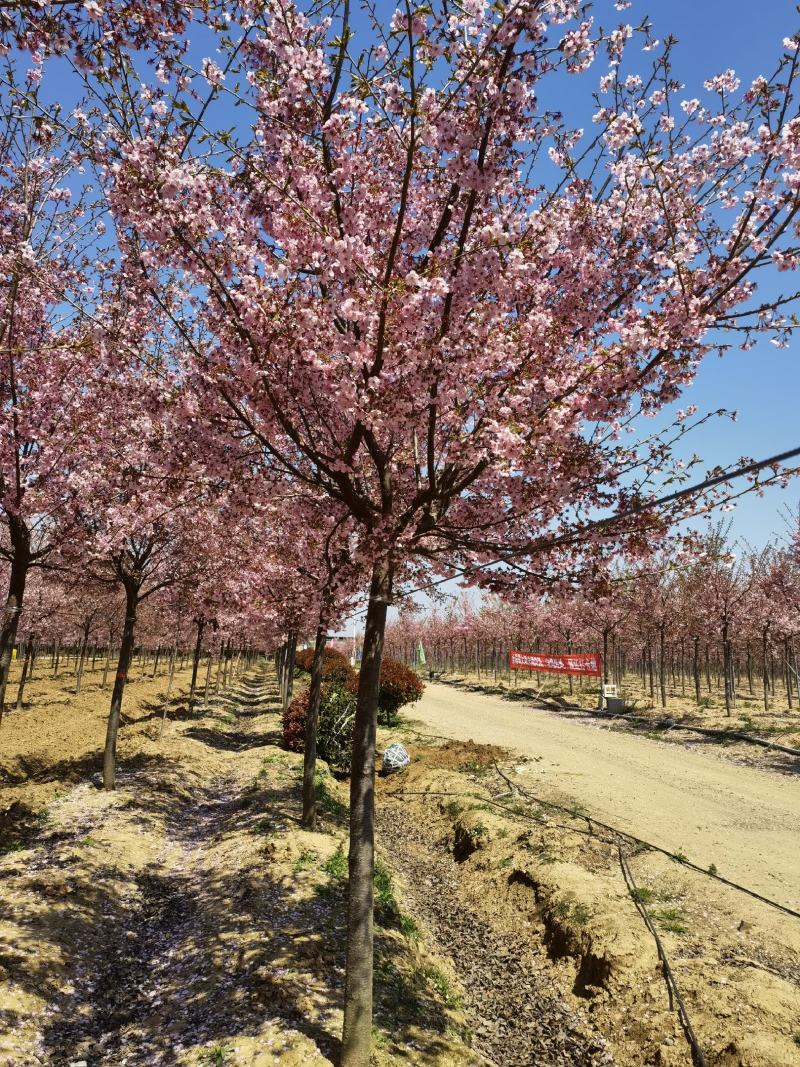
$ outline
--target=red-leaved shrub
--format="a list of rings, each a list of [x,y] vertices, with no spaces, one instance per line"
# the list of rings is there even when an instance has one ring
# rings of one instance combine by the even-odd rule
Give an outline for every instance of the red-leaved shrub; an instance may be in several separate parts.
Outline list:
[[[390,727],[396,723],[398,711],[404,706],[420,699],[424,690],[424,684],[417,674],[400,661],[385,656],[382,661],[378,702],[379,722]],[[347,687],[351,693],[358,693],[359,675],[354,675]]]
[[[306,721],[308,713],[309,696],[308,689],[291,701],[283,715],[283,738],[285,747],[291,751],[300,752],[304,751]]]
[[[322,688],[317,739],[317,752],[332,768],[347,773],[350,767],[350,757],[357,699],[353,695],[340,687],[327,686]],[[283,716],[283,737],[285,747],[296,752],[304,752],[306,723],[309,704],[309,692],[305,691],[293,700]]]
[[[343,686],[348,683],[353,673],[348,660],[343,654],[333,649],[325,649],[323,661],[323,670],[322,674],[323,682],[334,685]],[[312,667],[314,655],[314,648],[308,648],[297,652],[295,658],[295,668],[303,672],[310,674]]]

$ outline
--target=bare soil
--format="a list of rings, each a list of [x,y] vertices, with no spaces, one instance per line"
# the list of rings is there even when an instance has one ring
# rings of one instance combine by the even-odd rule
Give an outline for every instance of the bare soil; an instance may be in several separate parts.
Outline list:
[[[414,739],[412,767],[379,783],[379,851],[394,879],[385,883],[377,924],[375,1065],[597,1067],[689,1067],[688,1044],[666,990],[660,958],[619,870],[618,844],[622,842],[639,893],[663,943],[709,1067],[786,1067],[797,1062],[800,1027],[800,922],[652,851],[638,849],[587,821],[587,813],[674,848],[789,903],[797,889],[797,779],[736,766],[679,747],[589,726],[501,700],[431,685],[416,712],[434,725],[383,732],[383,739]],[[143,667],[126,694],[119,789],[108,795],[97,787],[108,700],[97,671],[76,699],[71,677],[33,681],[28,708],[8,715],[0,733],[3,826],[0,835],[0,1066],[243,1065],[334,1063],[341,1024],[347,785],[320,768],[321,828],[313,835],[298,829],[301,757],[282,750],[272,676],[255,674],[191,712],[186,705],[189,671],[176,676],[166,729],[160,736],[166,679]],[[527,793],[564,805],[567,813],[533,802]]]
[[[590,815],[675,853],[681,852],[704,869],[713,864],[722,875],[800,912],[800,774],[786,775],[714,758],[712,745],[688,747],[603,728],[590,718],[573,719],[529,704],[457,689],[441,684],[430,684],[412,712],[430,733],[456,739],[503,745],[529,758],[524,774],[530,791],[549,799],[580,803]]]
[[[751,810],[748,781],[736,786],[744,771],[707,758],[707,773],[730,773],[728,796],[720,795],[712,806],[690,781],[703,767],[678,763],[688,754],[677,748],[555,720],[543,734],[541,713],[528,713],[513,732],[507,715],[525,716],[526,712],[505,702],[431,685],[414,713],[428,724],[405,731],[414,759],[407,773],[384,782],[380,810],[413,863],[449,863],[459,899],[487,924],[495,938],[510,938],[518,953],[542,957],[567,1006],[584,1012],[589,1024],[606,1037],[615,1061],[625,1067],[689,1067],[692,1061],[688,1043],[667,989],[654,938],[645,925],[622,875],[619,847],[633,875],[637,895],[659,935],[708,1067],[787,1067],[798,1063],[800,1038],[800,921],[659,853],[641,847],[594,824],[592,814],[647,838],[688,841],[689,813],[659,791],[669,779],[676,796],[685,789],[698,836],[693,859],[703,855],[699,843],[708,840],[709,822],[716,823],[721,847],[715,854],[721,874],[747,858],[741,837],[763,835],[775,848],[763,856],[761,882],[777,896],[795,899],[798,825],[794,780],[747,769],[772,796],[776,812]],[[649,758],[649,778],[634,761],[627,768],[627,793],[614,802],[615,766],[607,749],[636,743],[641,759]],[[412,904],[417,908],[436,907],[441,890],[412,875]],[[489,738],[516,746],[501,759]],[[562,806],[567,812],[530,800],[530,793]],[[514,789],[496,772],[495,763],[515,785]],[[460,741],[444,740],[447,733],[459,733]],[[729,822],[719,816],[727,803]]]

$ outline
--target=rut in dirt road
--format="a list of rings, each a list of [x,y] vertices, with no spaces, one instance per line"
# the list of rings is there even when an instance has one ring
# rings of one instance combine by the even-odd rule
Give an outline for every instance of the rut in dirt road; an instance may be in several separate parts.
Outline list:
[[[458,867],[444,841],[436,840],[429,829],[421,827],[398,803],[384,800],[377,811],[378,840],[391,856],[393,866],[402,875],[411,907],[430,929],[439,951],[450,959],[465,991],[467,1020],[474,1032],[474,1047],[500,1067],[597,1067],[614,1063],[604,1041],[562,1001],[552,987],[535,947],[527,942],[525,933],[513,938],[494,931],[465,901],[459,889]]]

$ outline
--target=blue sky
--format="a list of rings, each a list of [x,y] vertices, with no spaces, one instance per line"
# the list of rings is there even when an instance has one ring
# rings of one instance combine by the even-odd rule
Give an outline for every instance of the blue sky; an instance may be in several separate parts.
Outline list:
[[[722,359],[710,357],[702,366],[696,380],[685,399],[703,409],[723,407],[738,411],[738,421],[718,420],[692,437],[692,446],[709,466],[728,463],[744,453],[760,459],[800,445],[800,335],[788,348],[780,351],[765,339],[749,352],[734,350]],[[686,84],[687,96],[703,96],[702,82],[705,78],[733,66],[746,85],[758,73],[770,73],[786,36],[793,36],[800,23],[794,0],[669,0],[654,4],[636,0],[625,16],[631,23],[642,12],[650,13],[659,36],[671,31],[679,40],[675,55],[676,75]],[[796,507],[800,494],[800,479],[786,490],[769,490],[762,499],[752,495],[743,499],[732,514],[732,533],[760,546],[775,533],[785,532],[780,512],[786,505]]]
[[[704,80],[732,66],[746,87],[757,74],[770,75],[782,51],[782,40],[800,29],[795,0],[680,0],[634,0],[628,11],[616,12],[612,0],[598,0],[593,9],[596,22],[607,28],[625,22],[635,26],[648,14],[659,40],[671,33],[678,41],[673,54],[674,75],[685,84],[685,97],[711,98],[703,87]],[[707,467],[730,464],[743,454],[762,459],[800,445],[800,335],[788,349],[779,350],[765,338],[748,353],[734,349],[722,359],[711,355],[701,367],[695,382],[686,393],[680,406],[693,402],[702,411],[723,408],[738,412],[738,420],[716,419],[687,438],[687,457],[697,451]],[[732,513],[732,536],[741,537],[759,547],[786,529],[781,512],[788,506],[796,508],[800,493],[800,478],[787,489],[771,489],[761,498],[751,494],[743,499]],[[582,76],[558,79],[558,105],[575,125],[589,126],[595,108],[591,94],[604,69],[600,59]],[[626,56],[625,67],[635,71],[634,39]],[[649,64],[649,56],[642,56],[643,64]]]

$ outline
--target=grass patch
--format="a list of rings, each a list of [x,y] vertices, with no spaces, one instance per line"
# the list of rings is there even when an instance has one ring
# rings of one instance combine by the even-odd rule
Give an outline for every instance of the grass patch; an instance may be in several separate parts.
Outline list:
[[[335,821],[342,823],[348,821],[348,808],[331,793],[323,774],[318,771],[315,777],[315,789],[317,809],[319,814],[326,815]]]
[[[447,1018],[432,1012],[439,1005],[456,1011],[463,1006],[463,1001],[449,978],[433,964],[425,963],[404,974],[390,959],[380,956],[376,960],[376,979],[382,998],[395,1018],[425,1025],[442,1033],[448,1025]]]
[[[334,880],[340,882],[346,881],[348,876],[348,861],[340,844],[336,850],[321,866],[321,870],[327,874]]]
[[[477,777],[484,777],[489,773],[490,769],[489,765],[476,760],[468,760],[461,765],[460,770],[471,774]]]
[[[546,865],[556,864],[557,859],[543,843],[534,843],[527,841],[521,841],[521,847],[534,854],[539,862]]]
[[[651,903],[656,899],[656,894],[650,889],[644,887],[640,887],[629,891],[631,898],[635,901],[646,905]]]
[[[303,850],[298,856],[293,866],[293,872],[298,873],[311,868],[317,863],[319,856],[312,850]]]
[[[395,896],[391,873],[380,859],[376,859],[374,874],[374,908],[375,922],[380,926],[397,930],[410,940],[417,940],[420,933],[418,925],[414,919],[402,912]],[[343,887],[348,881],[348,860],[341,845],[320,867],[339,888]],[[323,896],[330,896],[330,887],[321,887]],[[301,869],[295,863],[295,870]]]
[[[450,1009],[460,1009],[463,1005],[463,1000],[446,974],[431,964],[424,964],[414,972],[415,976],[434,990],[443,1003]]]
[[[375,921],[381,926],[394,928],[400,931],[408,940],[418,940],[420,931],[418,925],[414,919],[402,912],[394,894],[391,873],[379,859],[375,863],[374,881],[375,903]]]
[[[448,802],[444,805],[444,809],[448,816],[453,819],[458,817],[464,809],[458,801],[453,800]]]
[[[669,932],[677,934],[683,934],[687,932],[687,928],[684,924],[682,914],[676,909],[664,909],[653,913],[653,917],[662,929]]]
[[[577,925],[582,926],[586,925],[591,917],[591,914],[588,908],[585,904],[579,902],[574,905],[572,912],[572,916],[573,922]]]
[[[221,1044],[217,1044],[205,1053],[205,1063],[211,1067],[222,1067],[228,1061],[228,1057],[236,1050],[232,1048]]]

